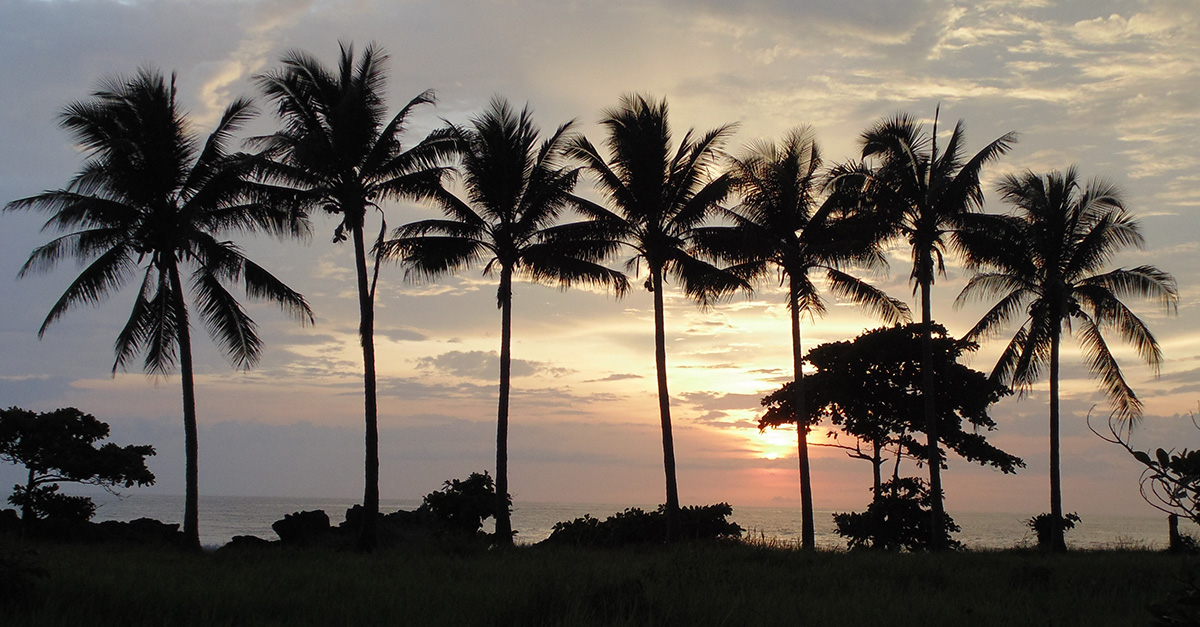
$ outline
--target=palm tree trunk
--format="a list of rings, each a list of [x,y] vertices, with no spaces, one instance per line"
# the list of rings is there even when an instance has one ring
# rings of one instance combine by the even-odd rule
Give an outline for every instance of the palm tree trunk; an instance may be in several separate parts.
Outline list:
[[[670,412],[670,401],[667,384],[667,374],[662,268],[651,268],[654,305],[656,370],[664,459],[664,466],[666,482],[666,505],[667,541],[673,541],[679,537],[679,504],[672,430]]]
[[[507,450],[510,387],[511,383],[511,346],[512,268],[505,266],[501,272],[499,294],[502,322],[499,395],[496,446],[496,509],[495,544],[502,546],[510,546],[514,543],[507,497],[508,493]]]
[[[943,549],[944,509],[940,469],[941,463],[934,392],[936,384],[932,368],[933,360],[931,298],[932,258],[924,260],[927,267],[922,271],[921,283],[922,315],[922,373],[923,385],[922,394],[924,419],[926,427],[927,445],[930,457],[929,461],[931,504],[931,548],[935,550]]]
[[[1050,549],[1054,551],[1066,551],[1063,522],[1060,450],[1059,370],[1061,335],[1061,323],[1052,324],[1051,339],[1050,372],[1049,376],[1050,386],[1050,486],[1051,514],[1051,542]]]
[[[362,524],[357,544],[359,551],[372,551],[377,543],[377,519],[379,511],[379,464],[376,374],[373,335],[373,295],[370,291],[362,222],[361,218],[351,229],[354,246],[360,313],[360,336],[363,353],[364,372],[365,436],[365,479]]]
[[[194,384],[194,376],[188,317],[183,297],[183,290],[177,267],[172,259],[167,270],[174,297],[172,305],[175,309],[182,389],[185,437],[185,508],[183,524],[184,543],[186,547],[197,550],[201,548],[198,530],[198,434]]]
[[[800,313],[797,298],[797,279],[789,274],[789,303],[790,307],[794,374],[794,416],[797,426],[797,438],[801,504],[802,508],[802,549],[815,550],[815,531],[809,453],[807,442],[807,417],[802,366],[802,355]]]

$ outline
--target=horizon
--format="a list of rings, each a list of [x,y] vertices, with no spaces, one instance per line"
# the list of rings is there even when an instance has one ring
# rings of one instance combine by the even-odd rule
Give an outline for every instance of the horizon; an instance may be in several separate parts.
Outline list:
[[[744,3],[518,3],[507,11],[484,2],[330,5],[312,2],[2,0],[10,17],[0,37],[0,71],[9,83],[0,97],[0,202],[65,186],[83,161],[54,117],[69,102],[85,99],[102,77],[130,74],[147,63],[179,74],[180,95],[202,135],[233,96],[254,94],[250,77],[276,67],[284,50],[299,47],[329,64],[341,39],[361,47],[375,40],[389,53],[389,112],[429,86],[439,91],[439,104],[413,113],[409,145],[446,120],[463,124],[497,94],[530,106],[544,134],[573,117],[593,143],[602,138],[596,120],[624,93],[637,91],[669,100],[674,135],[739,121],[730,153],[757,139],[776,141],[794,125],[813,124],[828,165],[856,157],[858,134],[884,116],[905,110],[928,124],[940,102],[942,125],[962,118],[970,153],[1011,129],[1021,134],[1011,153],[985,170],[986,212],[1005,212],[993,186],[1002,174],[1078,167],[1084,179],[1099,175],[1119,184],[1147,242],[1147,250],[1123,253],[1112,265],[1156,264],[1179,281],[1179,316],[1166,318],[1149,302],[1130,300],[1164,347],[1162,376],[1156,379],[1125,343],[1115,353],[1147,410],[1133,440],[1141,448],[1193,448],[1200,435],[1187,416],[1200,408],[1200,334],[1195,327],[1200,283],[1200,175],[1195,174],[1200,94],[1200,8],[1186,1],[1073,3],[997,0],[968,8],[947,2],[872,2],[867,5]],[[350,246],[329,243],[334,221],[316,215],[308,243],[239,238],[252,258],[310,299],[318,324],[301,329],[268,304],[248,304],[266,344],[261,364],[247,373],[235,372],[195,325],[201,496],[263,496],[290,489],[325,498],[362,498],[362,409]],[[634,281],[621,301],[593,290],[515,284],[510,490],[517,502],[662,503],[662,462],[655,401],[650,296]],[[493,281],[472,270],[432,283],[407,283],[393,264],[382,269],[377,304],[382,499],[419,499],[448,480],[493,467],[499,319]],[[702,313],[672,285],[666,290],[668,351],[681,504],[799,502],[794,430],[757,432],[758,400],[791,377],[784,296],[768,280],[749,298],[739,296]],[[157,380],[135,370],[110,377],[113,343],[134,294],[126,287],[102,306],[72,311],[37,340],[37,327],[74,273],[70,264],[16,281],[19,264],[50,235],[39,231],[43,216],[21,212],[0,215],[0,405],[43,411],[72,405],[110,424],[114,443],[155,445],[157,485],[134,493],[183,493],[183,440],[178,375]],[[952,457],[945,473],[946,511],[1040,512],[1048,510],[1045,381],[1024,398],[1007,397],[991,409],[998,428],[988,439],[1029,465],[1011,477]],[[1105,400],[1071,342],[1063,357],[1064,507],[1082,514],[1154,513],[1138,493],[1139,464],[1089,432],[1082,420],[1093,404],[1104,417]],[[815,509],[863,510],[870,499],[870,466],[831,449],[812,448]],[[977,320],[984,306],[950,307],[968,276],[953,257],[933,288],[934,319],[959,336]],[[830,296],[830,315],[803,324],[805,350],[882,325]],[[913,306],[906,250],[892,246],[889,275],[865,277]],[[387,206],[389,227],[438,214],[433,208],[406,203]],[[992,339],[966,363],[987,373],[1004,342]],[[260,97],[262,112],[242,137],[271,130],[276,122]],[[15,466],[3,465],[0,485],[21,480]],[[819,425],[809,443],[826,437]],[[456,35],[470,45],[446,45]]]

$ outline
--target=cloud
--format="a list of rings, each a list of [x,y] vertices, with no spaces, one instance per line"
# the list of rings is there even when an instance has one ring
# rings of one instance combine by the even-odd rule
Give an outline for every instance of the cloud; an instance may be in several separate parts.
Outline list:
[[[375,332],[377,336],[382,336],[394,342],[415,341],[424,341],[429,339],[428,335],[418,330],[408,328],[399,327],[395,328],[377,328]]]
[[[600,379],[593,379],[585,381],[585,383],[606,382],[645,378],[641,375],[624,373],[620,374],[612,374]]]
[[[432,370],[460,377],[488,380],[497,379],[499,371],[499,357],[496,352],[470,351],[453,351],[432,357],[422,357],[417,360],[417,369]],[[573,373],[573,370],[552,366],[547,363],[517,359],[511,359],[511,376],[516,377],[525,377],[539,375],[558,377]]]

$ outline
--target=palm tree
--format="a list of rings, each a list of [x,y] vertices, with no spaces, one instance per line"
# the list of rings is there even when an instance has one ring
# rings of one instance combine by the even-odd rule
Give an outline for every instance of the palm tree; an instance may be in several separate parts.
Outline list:
[[[39,330],[39,337],[72,307],[101,302],[135,275],[142,275],[131,315],[116,339],[114,373],[143,353],[146,373],[169,374],[177,363],[181,371],[185,436],[185,508],[183,528],[186,544],[199,550],[197,426],[189,316],[182,273],[189,271],[188,290],[209,333],[238,369],[255,365],[263,347],[254,323],[226,287],[227,283],[242,281],[248,296],[274,301],[303,323],[312,321],[312,314],[303,297],[249,259],[232,242],[222,239],[230,231],[263,231],[278,235],[301,235],[307,227],[302,219],[262,202],[254,184],[249,181],[254,159],[226,151],[229,139],[254,112],[249,101],[238,99],[227,108],[216,128],[203,144],[189,131],[187,117],[178,109],[174,74],[169,85],[159,71],[144,68],[133,77],[105,79],[90,100],[68,104],[59,121],[89,153],[87,162],[67,187],[8,203],[5,210],[34,209],[52,214],[45,227],[67,233],[35,249],[19,273],[46,271],[68,257],[88,265],[55,303]]]
[[[775,269],[788,287],[795,393],[794,417],[798,430],[798,451],[802,513],[802,548],[815,549],[815,536],[807,434],[802,365],[801,314],[823,315],[827,309],[811,274],[821,274],[832,292],[866,308],[889,323],[909,320],[908,306],[844,271],[849,264],[871,268],[887,267],[878,245],[879,238],[870,236],[876,221],[873,216],[856,215],[843,209],[845,194],[837,190],[820,200],[822,182],[820,150],[810,127],[800,127],[789,132],[779,146],[769,142],[752,144],[744,155],[731,161],[731,168],[742,203],[723,214],[733,225],[697,229],[697,239],[701,249],[734,265],[729,269],[746,278],[763,279]]]
[[[1060,348],[1063,332],[1078,334],[1090,372],[1101,379],[1116,419],[1132,424],[1141,416],[1142,406],[1109,349],[1102,329],[1110,325],[1157,371],[1162,358],[1158,343],[1143,321],[1120,300],[1126,296],[1154,298],[1170,312],[1177,307],[1178,295],[1174,278],[1152,265],[1103,271],[1116,253],[1124,248],[1144,246],[1137,224],[1125,209],[1119,188],[1098,178],[1081,185],[1074,166],[1063,173],[1007,175],[998,188],[1004,199],[1015,207],[1013,216],[976,216],[959,236],[968,263],[981,271],[972,277],[958,298],[959,305],[974,297],[999,299],[967,335],[967,339],[996,334],[1005,323],[1024,317],[1022,325],[1010,340],[993,371],[993,378],[1026,392],[1048,367],[1050,394],[1050,489],[1052,526],[1051,549],[1064,551],[1059,428],[1060,424],[1059,397]]]
[[[902,113],[882,120],[862,134],[862,158],[878,161],[875,168],[868,170],[868,194],[883,218],[893,224],[897,234],[905,239],[910,247],[913,266],[911,277],[920,291],[922,323],[925,327],[922,358],[924,411],[930,463],[930,491],[933,496],[933,529],[940,529],[944,511],[940,472],[942,455],[939,449],[933,388],[936,384],[932,375],[932,335],[931,289],[937,273],[944,275],[943,260],[948,238],[964,215],[982,206],[984,200],[979,181],[983,166],[1006,153],[1017,137],[1011,132],[999,137],[967,160],[964,148],[964,124],[959,120],[942,151],[938,151],[938,113],[929,134],[912,116]],[[933,547],[941,540],[935,537]]]
[[[265,179],[294,191],[291,201],[307,209],[319,207],[342,218],[334,233],[334,242],[346,241],[347,236],[353,241],[360,317],[359,330],[364,362],[365,450],[364,514],[359,539],[360,550],[371,550],[376,544],[376,519],[379,511],[377,402],[374,345],[374,298],[380,261],[374,260],[374,272],[368,272],[368,250],[363,237],[368,209],[383,212],[379,204],[385,200],[430,198],[440,192],[444,169],[438,164],[453,148],[449,142],[433,138],[406,150],[400,142],[409,115],[416,107],[434,102],[432,91],[419,94],[389,120],[384,99],[386,54],[370,44],[356,60],[352,46],[341,43],[339,63],[332,73],[307,53],[292,50],[282,58],[283,68],[256,77],[260,88],[275,105],[284,127],[272,135],[255,139],[272,162],[261,169]],[[378,240],[387,228],[384,221]]]
[[[394,230],[393,238],[380,246],[384,257],[401,258],[409,277],[433,278],[483,262],[485,274],[499,273],[497,304],[501,312],[501,344],[496,459],[496,543],[511,546],[513,538],[508,502],[508,437],[512,320],[512,284],[515,276],[566,287],[576,284],[610,285],[620,296],[629,288],[624,275],[598,264],[619,246],[594,221],[555,225],[562,212],[571,205],[579,170],[561,165],[572,124],[561,125],[553,135],[541,143],[528,106],[517,114],[506,100],[495,98],[485,112],[471,121],[471,127],[452,127],[449,132],[462,149],[462,182],[468,201],[449,194],[438,197],[448,219],[417,221]]]
[[[650,275],[644,286],[653,293],[657,382],[666,482],[666,514],[669,538],[678,536],[679,507],[667,380],[664,312],[664,274],[674,275],[687,295],[706,307],[718,297],[740,288],[748,288],[746,281],[690,254],[689,245],[694,229],[702,224],[714,208],[731,194],[734,181],[727,173],[712,178],[709,171],[721,159],[721,147],[734,130],[732,125],[723,125],[696,137],[690,129],[673,151],[667,103],[636,94],[623,96],[618,107],[606,111],[600,124],[609,132],[605,144],[611,156],[608,160],[583,136],[573,140],[570,151],[594,176],[599,190],[616,213],[589,202],[580,202],[583,209],[612,228],[615,235],[635,253],[626,267],[636,270],[644,260]]]

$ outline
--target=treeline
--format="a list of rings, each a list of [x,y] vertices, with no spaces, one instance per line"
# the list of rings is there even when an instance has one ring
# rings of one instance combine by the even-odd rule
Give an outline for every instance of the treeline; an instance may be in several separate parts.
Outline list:
[[[193,136],[177,101],[176,80],[152,69],[103,80],[88,99],[66,105],[59,122],[88,153],[80,172],[64,187],[7,203],[5,209],[47,212],[47,228],[63,234],[34,250],[19,275],[49,270],[65,259],[80,261],[84,268],[47,314],[39,334],[75,306],[97,302],[131,283],[136,295],[128,321],[117,334],[114,371],[140,358],[147,373],[181,373],[186,455],[185,537],[199,548],[196,414],[190,324],[195,315],[237,368],[254,367],[263,348],[257,329],[230,289],[240,284],[249,298],[273,301],[303,325],[314,320],[304,296],[252,261],[230,238],[239,233],[266,233],[285,238],[307,236],[314,212],[339,216],[332,240],[353,245],[364,371],[365,481],[359,548],[375,547],[379,514],[377,402],[374,339],[375,294],[383,261],[398,261],[407,276],[431,279],[477,267],[496,279],[501,328],[495,495],[506,500],[512,282],[604,286],[620,297],[630,289],[630,276],[607,265],[621,258],[653,299],[657,384],[666,490],[666,537],[679,537],[680,522],[666,361],[664,292],[670,282],[705,308],[778,275],[791,312],[794,381],[769,424],[798,424],[803,547],[815,546],[807,433],[818,420],[869,420],[874,415],[809,398],[802,369],[801,314],[824,314],[827,290],[891,324],[910,321],[909,307],[856,275],[885,268],[884,246],[897,241],[909,247],[921,304],[912,394],[917,404],[900,440],[906,454],[927,464],[930,547],[946,545],[940,474],[946,437],[938,402],[931,291],[948,255],[958,256],[974,274],[958,301],[980,298],[995,304],[961,342],[997,336],[1012,322],[1018,325],[989,379],[995,399],[1006,386],[1025,390],[1045,373],[1050,383],[1051,512],[1056,546],[1062,546],[1058,389],[1059,352],[1064,330],[1078,337],[1120,420],[1134,421],[1142,408],[1107,346],[1106,329],[1133,345],[1151,366],[1162,361],[1156,340],[1122,298],[1148,297],[1173,310],[1178,299],[1173,278],[1153,266],[1107,269],[1114,253],[1143,242],[1117,188],[1100,179],[1083,182],[1075,169],[1004,176],[999,191],[1011,213],[984,214],[981,172],[1008,152],[1017,135],[1005,134],[971,154],[960,120],[948,134],[905,113],[881,119],[862,133],[859,159],[826,165],[812,129],[800,126],[776,142],[756,142],[735,155],[726,152],[735,126],[673,133],[665,100],[629,93],[601,115],[603,139],[596,145],[567,122],[544,136],[527,108],[517,110],[500,97],[464,125],[447,125],[410,144],[403,142],[410,117],[435,101],[432,91],[420,94],[392,115],[386,100],[386,56],[379,48],[343,45],[336,66],[327,67],[304,51],[287,52],[277,68],[254,78],[279,125],[275,133],[245,139],[246,150],[234,149],[235,137],[255,112],[251,99],[235,99],[207,139]],[[445,216],[369,233],[366,217],[401,199],[429,203]],[[497,542],[513,542],[507,505],[497,503]],[[581,178],[591,179],[599,203],[576,193]],[[457,195],[448,184],[453,173],[461,183]]]

